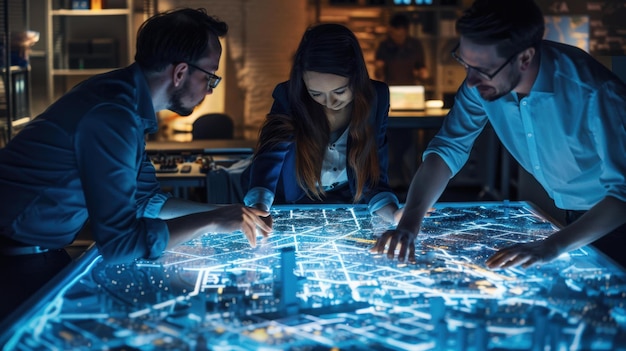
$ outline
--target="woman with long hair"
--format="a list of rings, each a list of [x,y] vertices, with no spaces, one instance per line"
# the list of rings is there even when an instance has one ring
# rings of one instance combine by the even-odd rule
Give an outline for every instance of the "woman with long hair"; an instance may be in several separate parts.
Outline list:
[[[370,211],[393,223],[399,218],[398,199],[389,187],[387,174],[388,156],[386,133],[389,105],[389,89],[385,83],[370,80],[360,46],[354,34],[345,26],[337,24],[317,24],[306,30],[295,55],[289,80],[277,85],[273,93],[274,103],[261,129],[257,150],[244,178],[248,189],[243,202],[250,206],[269,210],[272,204],[319,203],[366,203]]]

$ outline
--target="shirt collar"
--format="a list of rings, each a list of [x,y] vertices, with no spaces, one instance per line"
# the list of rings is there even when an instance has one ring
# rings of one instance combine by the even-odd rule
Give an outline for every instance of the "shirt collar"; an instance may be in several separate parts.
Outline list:
[[[555,73],[555,68],[554,63],[551,57],[551,50],[546,50],[545,43],[543,41],[540,47],[541,52],[539,68],[538,72],[537,77],[530,91],[552,93],[554,92],[553,78]]]
[[[135,82],[136,89],[136,106],[138,114],[143,123],[145,133],[151,134],[158,131],[158,122],[156,113],[153,105],[149,87],[144,74],[137,63],[132,63],[129,68]]]

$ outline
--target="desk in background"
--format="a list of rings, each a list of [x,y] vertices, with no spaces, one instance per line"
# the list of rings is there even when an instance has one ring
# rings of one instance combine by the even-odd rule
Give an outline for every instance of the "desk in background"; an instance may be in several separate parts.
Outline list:
[[[200,169],[202,165],[196,162],[185,162],[178,164],[178,165],[175,171],[160,171],[159,169],[160,165],[153,162],[156,171],[157,178],[163,188],[171,188],[171,192],[173,196],[186,199],[190,199],[189,192],[189,188],[206,188],[206,179],[207,177],[206,172],[201,172]],[[188,166],[192,169],[188,172],[181,172],[181,170],[184,166]]]
[[[387,136],[389,153],[388,160],[388,178],[389,184],[399,195],[402,199],[409,186],[414,175],[421,163],[421,156],[429,142],[441,126],[448,111],[444,109],[412,110],[392,110],[389,113],[387,125]]]
[[[211,140],[200,140],[185,142],[163,141],[150,141],[146,142],[146,150],[149,155],[158,153],[162,153],[170,155],[183,154],[224,155],[248,155],[252,154],[257,144],[257,140],[237,139],[215,139]]]
[[[464,167],[451,181],[450,186],[467,187],[480,187],[479,198],[487,195],[496,200],[508,199],[510,195],[510,169],[515,162],[501,144],[493,129],[488,125],[476,141],[469,159]],[[450,109],[434,109],[421,111],[389,111],[388,129],[401,129],[405,128],[423,131],[428,130],[434,132],[440,129]],[[411,171],[413,175],[421,163],[421,156],[431,139],[420,133],[416,139],[418,145],[413,145],[416,149],[415,154],[416,163]]]
[[[210,194],[209,173],[220,167],[227,167],[238,161],[251,156],[256,146],[256,140],[247,140],[230,139],[226,140],[202,140],[187,142],[147,142],[146,151],[155,165],[158,179],[162,187],[170,188],[173,196],[188,199],[190,198],[189,190],[195,188],[207,194],[207,201],[211,198]],[[229,198],[223,194],[224,189],[213,189],[218,194],[222,194],[216,198]],[[165,170],[161,170],[164,161],[175,167]],[[185,166],[190,166],[189,172],[181,172]],[[225,201],[208,201],[214,203],[221,203]],[[211,163],[210,167],[206,167],[206,163]],[[223,177],[215,177],[216,181]]]
[[[450,110],[447,109],[431,109],[433,110],[415,111],[389,111],[388,128],[402,128],[425,129],[439,129],[443,123],[444,118]]]

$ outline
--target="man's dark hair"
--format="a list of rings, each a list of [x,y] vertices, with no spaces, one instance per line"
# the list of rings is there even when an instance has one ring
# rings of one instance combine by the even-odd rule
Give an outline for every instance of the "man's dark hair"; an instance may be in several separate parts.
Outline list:
[[[408,16],[402,13],[396,13],[390,18],[389,25],[394,28],[399,28],[408,29],[410,24],[410,20]]]
[[[206,55],[211,48],[209,39],[213,36],[221,37],[227,34],[228,28],[227,24],[214,17],[207,15],[206,10],[202,9],[181,8],[154,15],[140,26],[137,37],[135,60],[142,68],[151,71],[161,71],[170,64],[183,62],[194,63]]]
[[[491,45],[496,44],[499,55],[503,57],[508,57],[525,48],[532,47],[538,48],[544,35],[545,26],[542,12],[533,0],[476,0],[463,14],[456,22],[456,29],[461,36],[481,45]]]

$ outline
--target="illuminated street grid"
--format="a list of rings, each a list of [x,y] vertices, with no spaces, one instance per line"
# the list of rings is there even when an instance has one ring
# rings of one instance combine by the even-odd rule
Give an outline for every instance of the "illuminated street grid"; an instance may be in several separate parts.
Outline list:
[[[534,240],[549,234],[556,228],[524,203],[471,203],[467,204],[440,204],[425,221],[416,252],[420,255],[416,265],[406,265],[369,252],[376,239],[388,227],[361,207],[315,207],[305,208],[285,207],[273,211],[274,233],[252,250],[242,234],[209,234],[179,247],[156,261],[140,261],[126,265],[105,266],[99,259],[63,293],[15,334],[7,345],[18,350],[378,350],[626,350],[626,280],[624,272],[591,249],[581,249],[540,267],[491,271],[483,263],[499,247],[516,242]],[[289,267],[289,259],[296,259],[292,269],[281,270],[281,265]]]

